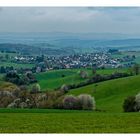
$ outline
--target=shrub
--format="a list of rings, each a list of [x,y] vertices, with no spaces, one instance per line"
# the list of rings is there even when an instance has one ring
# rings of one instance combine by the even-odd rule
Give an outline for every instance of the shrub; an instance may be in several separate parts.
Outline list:
[[[20,93],[20,89],[18,88],[16,88],[13,92],[13,96],[18,97]]]
[[[80,107],[77,107],[79,103],[77,97],[76,97],[72,95],[68,95],[64,97],[63,101],[63,105],[64,109],[77,109]]]
[[[124,112],[135,112],[136,110],[135,109],[136,105],[135,96],[129,96],[131,97],[127,97],[124,101],[123,106]]]
[[[83,110],[91,110],[95,109],[95,102],[94,97],[93,97],[90,95],[84,94],[82,94],[78,96],[78,101],[80,105]]]
[[[64,96],[59,97],[55,102],[54,100],[53,108],[58,109],[63,109],[63,104]]]
[[[65,93],[67,93],[69,89],[67,85],[66,86],[65,84],[61,86],[61,90]]]
[[[136,95],[135,98],[136,106],[135,104],[135,109],[136,111],[140,111],[140,93]]]
[[[32,86],[31,93],[34,94],[41,92],[40,91],[40,85],[38,84],[36,84]]]
[[[79,74],[81,78],[85,79],[88,78],[88,73],[85,71],[82,70],[77,73]]]
[[[49,109],[53,108],[53,101],[51,100],[43,100],[38,102],[37,103],[37,107],[40,108],[44,109],[49,108],[51,108]]]
[[[15,98],[11,92],[7,91],[0,91],[0,108],[4,108],[8,106],[8,104],[10,104]]]

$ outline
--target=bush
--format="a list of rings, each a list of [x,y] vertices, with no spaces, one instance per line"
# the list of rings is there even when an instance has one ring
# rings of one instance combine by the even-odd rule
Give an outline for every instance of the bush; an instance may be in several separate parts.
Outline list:
[[[93,97],[90,95],[84,94],[82,94],[78,96],[78,101],[80,105],[81,109],[86,110],[94,110],[95,108],[95,102],[94,97]]]
[[[8,106],[8,104],[10,104],[15,98],[11,92],[7,91],[0,91],[0,108],[4,108]]]
[[[140,93],[136,95],[135,98],[136,106],[135,104],[135,109],[136,111],[140,111]]]
[[[64,96],[59,97],[55,102],[54,100],[53,108],[58,109],[63,109],[63,104]]]
[[[135,96],[129,96],[131,97],[127,97],[124,101],[123,106],[124,112],[135,112],[136,111],[135,106],[136,108],[136,103],[135,98],[136,100]]]
[[[90,97],[92,96],[85,94],[81,94],[83,95],[78,95],[80,96],[76,97],[72,95],[68,95],[64,97],[63,101],[63,105],[64,109],[70,109],[85,110],[94,110],[95,108],[95,102],[94,97]]]
[[[64,109],[79,109],[78,103],[79,104],[77,97],[76,97],[72,95],[68,95],[64,97],[63,101],[63,105]]]
[[[54,105],[56,101],[58,98],[58,96],[56,92],[46,92],[48,93],[38,95],[36,101],[37,107],[40,108],[54,108]]]
[[[82,70],[77,73],[79,74],[81,78],[85,79],[88,78],[88,73],[85,71]]]
[[[45,108],[52,109],[53,107],[53,101],[51,100],[44,100],[37,103],[37,105],[38,108],[47,109]]]
[[[65,93],[67,93],[69,89],[67,85],[66,86],[65,84],[61,86],[61,90]]]
[[[32,86],[31,93],[34,94],[41,92],[40,91],[40,85],[38,84],[36,84]]]

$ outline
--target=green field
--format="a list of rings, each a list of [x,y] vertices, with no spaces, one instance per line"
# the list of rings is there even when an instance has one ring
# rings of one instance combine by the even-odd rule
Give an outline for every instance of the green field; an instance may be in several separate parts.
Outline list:
[[[130,56],[135,55],[136,59],[133,61],[135,62],[139,64],[140,64],[140,51],[126,51],[122,52],[118,54],[112,54],[112,57],[115,58],[121,58],[128,55]],[[125,63],[127,63],[126,61]]]
[[[90,94],[94,96],[96,100],[96,104],[98,109],[102,109],[108,112],[122,112],[122,106],[124,99],[128,96],[138,94],[136,93],[140,92],[140,76],[132,76],[130,77],[117,79],[103,82],[96,84],[89,85],[78,89],[71,90],[69,93],[70,94],[79,95],[77,94],[85,93]]]
[[[17,53],[8,53],[2,52],[4,53],[0,52],[0,56],[3,57],[4,61],[1,61],[0,59],[0,68],[2,66],[6,67],[9,66],[7,67],[13,66],[15,68],[31,68],[35,65],[33,64],[23,64],[25,63],[21,64],[20,62],[20,64],[12,62],[11,59],[12,61],[14,57],[18,55]],[[8,56],[8,58],[4,58],[7,56]]]
[[[78,71],[81,69],[66,69],[64,70],[55,70],[42,73],[38,74],[36,74],[36,77],[40,85],[42,90],[50,89],[54,89],[59,87],[63,85],[64,84],[74,84],[79,83],[88,79],[83,79],[78,75]],[[129,70],[125,69],[107,69],[103,70],[98,70],[97,73],[100,74],[110,74],[116,71],[121,72],[126,72]],[[90,69],[83,69],[83,70],[88,72],[89,75],[92,75],[92,70]],[[65,77],[62,77],[62,75],[65,75]]]
[[[33,64],[21,64],[9,62],[0,62],[0,68],[2,66],[6,67],[9,66],[7,67],[13,66],[15,68],[31,68],[35,65]]]
[[[0,109],[0,132],[3,133],[140,133],[140,113],[124,113],[122,107],[123,102],[125,98],[131,95],[136,95],[140,90],[140,75],[134,76],[112,80],[107,81],[96,84],[89,85],[81,88],[71,90],[68,94],[78,95],[84,93],[90,94],[94,96],[96,101],[96,108],[101,111],[90,111],[70,110],[66,110],[44,109]],[[54,72],[49,72],[47,78],[54,80],[57,77],[58,82],[64,70],[58,72],[54,71],[56,75],[52,74],[49,74]],[[69,77],[69,75],[73,76],[77,70],[72,70],[74,71],[69,71],[65,72],[65,78]],[[97,71],[100,73],[108,73],[112,71],[110,70],[105,71]],[[42,77],[39,75],[40,78],[44,79],[44,73],[42,73]]]
[[[5,111],[0,111],[0,132],[7,133],[129,133],[127,132],[132,133],[140,132],[140,120],[139,113],[104,113],[100,112],[80,111],[76,111],[54,110],[21,110],[23,111],[16,110],[15,112],[17,113],[11,113],[14,111],[7,110],[8,111],[3,110]],[[7,112],[12,112],[10,113],[5,113]]]
[[[55,70],[43,73],[37,74],[36,77],[39,82],[40,85],[42,90],[51,89],[57,88],[63,85],[63,84],[67,84],[78,83],[82,81],[84,81],[84,79],[81,79],[77,72],[80,70],[76,70],[76,69],[74,70]],[[88,70],[86,71],[90,73],[90,70]],[[62,77],[62,75],[65,75],[65,77]]]

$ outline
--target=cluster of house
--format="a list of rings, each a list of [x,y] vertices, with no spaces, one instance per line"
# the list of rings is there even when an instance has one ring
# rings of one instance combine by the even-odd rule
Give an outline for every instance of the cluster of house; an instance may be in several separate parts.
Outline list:
[[[46,57],[44,62],[42,62],[38,63],[38,70],[42,70],[40,69],[43,68],[47,70],[52,69],[61,69],[84,68],[90,67],[103,68],[112,68],[127,67],[131,67],[129,66],[133,65],[133,61],[135,58],[130,56],[126,56],[121,58],[113,58],[110,54],[106,52],[107,53],[93,53],[77,54],[66,56],[55,57],[53,56]],[[126,63],[121,63],[123,62],[128,62]]]
[[[34,64],[36,65],[32,68],[24,69],[23,68],[18,71],[24,72],[28,71],[32,71],[34,73],[44,72],[49,70],[56,69],[64,69],[83,68],[93,68],[93,67],[98,69],[99,68],[117,68],[126,67],[130,67],[134,64],[135,56],[128,56],[113,58],[110,52],[97,52],[95,53],[91,53],[77,54],[62,56],[23,56],[15,56],[12,60],[13,62],[18,63],[27,63]]]
[[[31,63],[35,62],[36,58],[33,56],[28,56],[30,55],[26,56],[15,56],[13,60],[13,62],[17,62],[16,63],[18,62],[23,63]]]

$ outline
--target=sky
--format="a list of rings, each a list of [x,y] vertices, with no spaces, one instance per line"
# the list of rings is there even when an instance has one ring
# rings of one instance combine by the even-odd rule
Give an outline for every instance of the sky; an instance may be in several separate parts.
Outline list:
[[[140,8],[138,7],[105,7],[52,7],[0,7],[0,32],[59,32],[86,33],[90,32],[101,33],[113,33],[134,34],[140,34]]]

